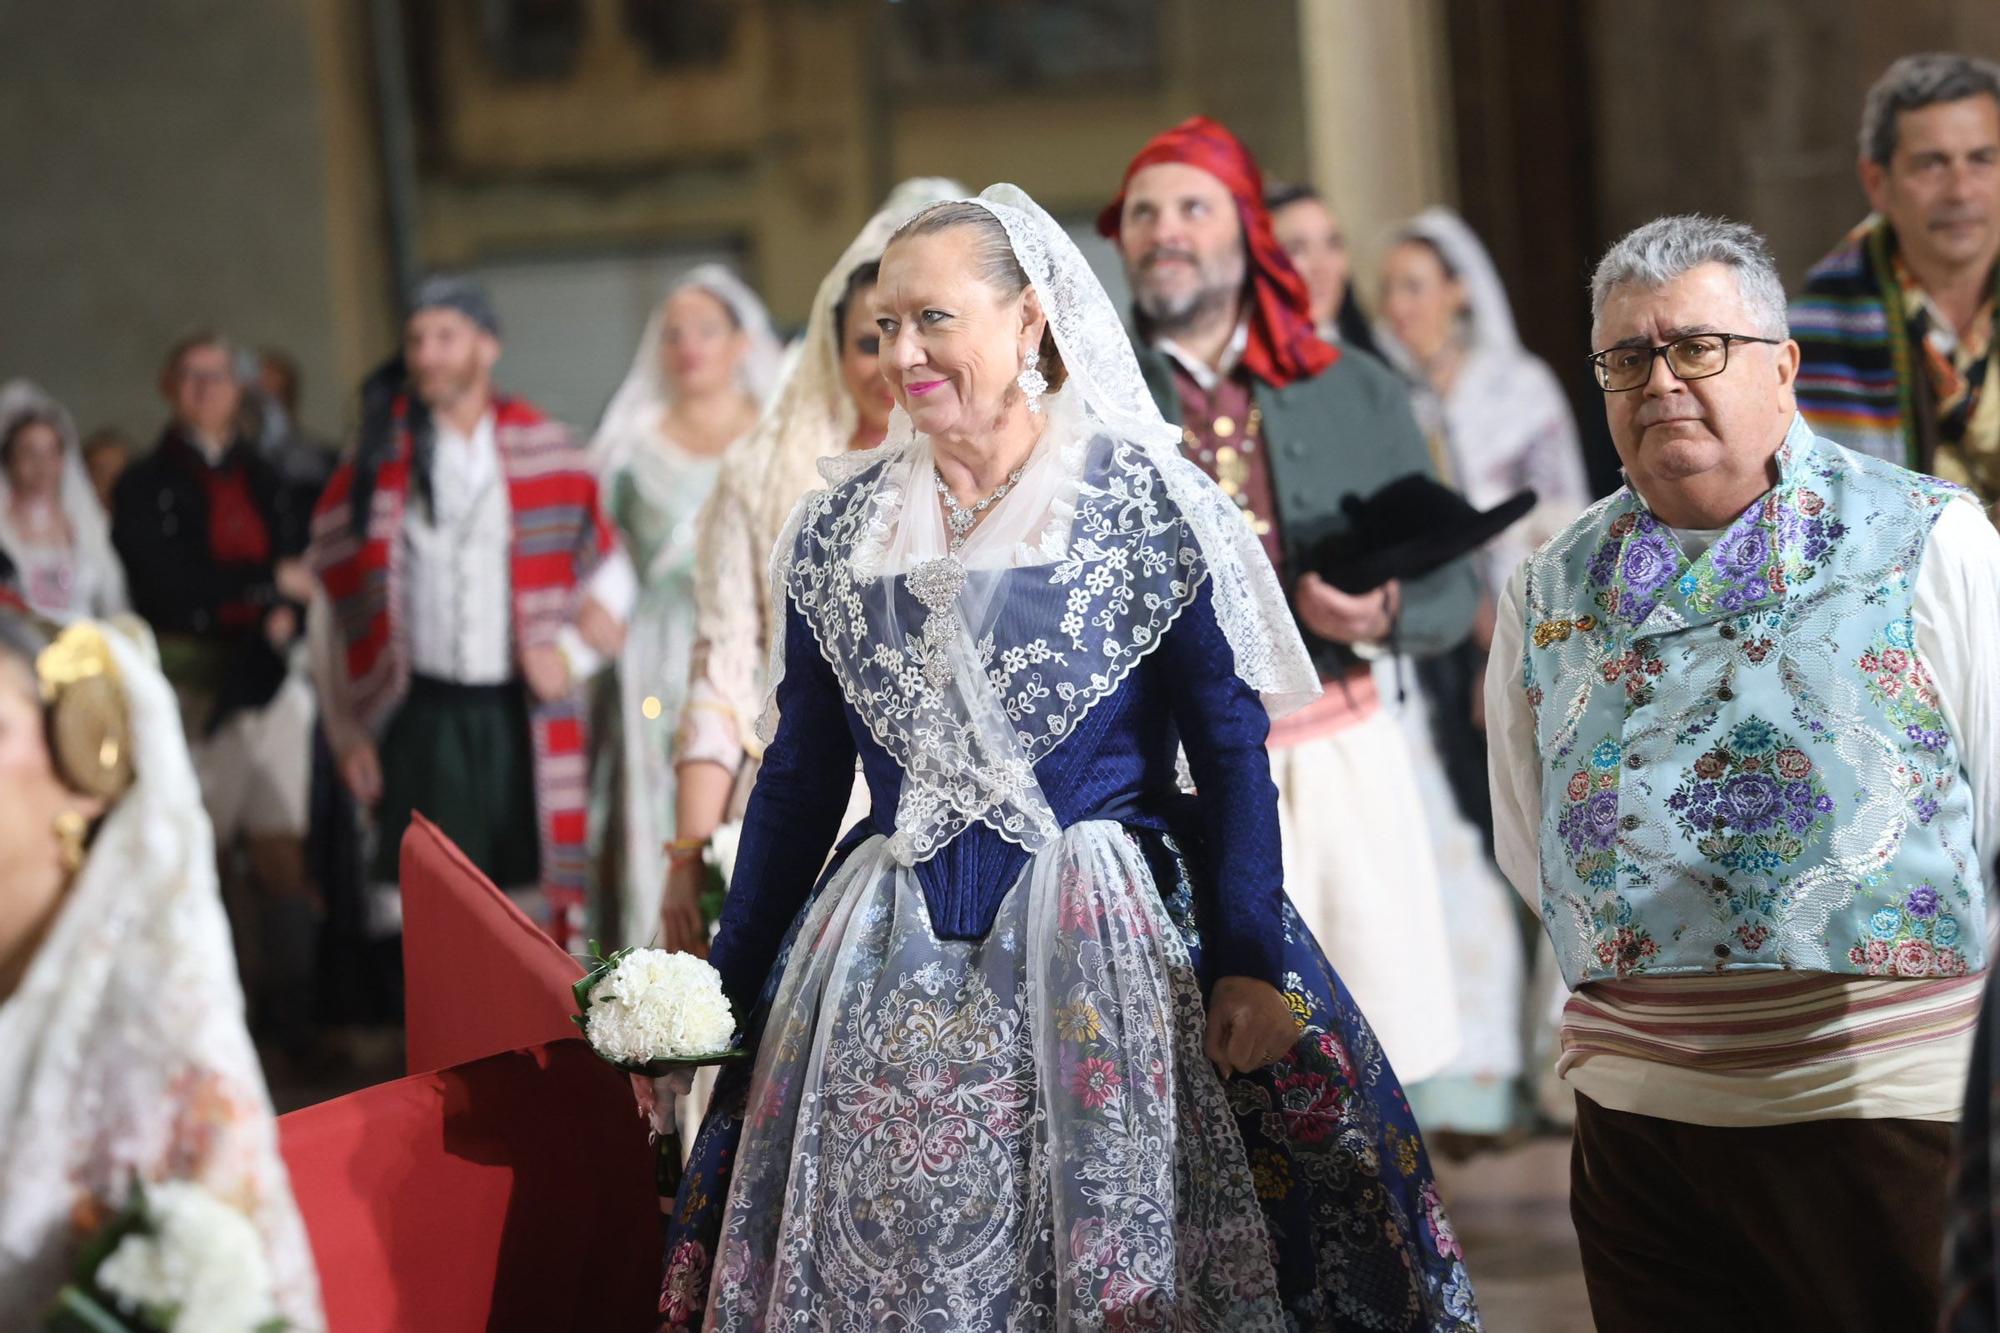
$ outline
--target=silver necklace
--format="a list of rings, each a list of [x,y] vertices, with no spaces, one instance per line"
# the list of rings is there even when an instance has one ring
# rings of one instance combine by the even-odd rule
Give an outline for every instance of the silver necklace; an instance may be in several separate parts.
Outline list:
[[[1021,477],[1026,465],[1025,461],[1011,472],[1003,483],[989,495],[968,507],[959,502],[934,468],[934,486],[946,509],[946,520],[951,534],[948,540],[948,550],[955,554],[965,543],[985,512],[1009,494]]]

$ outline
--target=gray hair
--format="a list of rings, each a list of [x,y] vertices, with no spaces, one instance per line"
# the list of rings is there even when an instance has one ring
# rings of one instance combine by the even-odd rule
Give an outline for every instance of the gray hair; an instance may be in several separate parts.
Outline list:
[[[1612,245],[1595,268],[1591,284],[1591,309],[1593,328],[1601,321],[1603,309],[1612,291],[1630,284],[1653,290],[1704,264],[1716,262],[1734,270],[1741,295],[1758,325],[1757,334],[1782,340],[1789,337],[1786,294],[1765,239],[1750,226],[1724,219],[1690,214],[1661,217],[1632,231]]]
[[[918,238],[961,228],[970,229],[975,235],[974,270],[982,280],[1005,296],[1013,296],[1026,289],[1030,281],[1015,252],[1003,224],[992,211],[971,200],[951,200],[932,204],[905,220],[891,236],[888,246],[906,238]]]
[[[1866,94],[1859,135],[1859,151],[1864,159],[1886,168],[1898,145],[1897,117],[1903,112],[1984,95],[2000,103],[2000,63],[1952,52],[1934,52],[1905,56],[1893,62]]]

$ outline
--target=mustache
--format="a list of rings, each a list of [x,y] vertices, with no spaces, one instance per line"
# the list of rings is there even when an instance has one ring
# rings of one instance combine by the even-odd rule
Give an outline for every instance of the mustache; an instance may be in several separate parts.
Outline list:
[[[1985,213],[1977,207],[1968,205],[1961,207],[1948,207],[1937,212],[1927,219],[1927,225],[1934,228],[1955,225],[1970,222],[1979,222],[1985,220]]]
[[[1148,251],[1141,257],[1140,266],[1144,270],[1166,260],[1179,260],[1198,265],[1198,257],[1192,250],[1171,246],[1158,246]]]
[[[1634,418],[1634,425],[1641,429],[1667,421],[1704,419],[1706,414],[1692,397],[1676,394],[1664,399],[1650,400],[1640,407]]]

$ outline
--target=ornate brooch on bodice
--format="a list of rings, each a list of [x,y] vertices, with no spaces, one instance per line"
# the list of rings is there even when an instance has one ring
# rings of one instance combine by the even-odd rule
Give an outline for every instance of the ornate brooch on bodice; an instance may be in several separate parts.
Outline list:
[[[951,645],[964,628],[957,609],[958,598],[966,583],[967,572],[956,558],[945,556],[925,561],[914,567],[907,578],[911,594],[926,608],[928,614],[922,629],[920,647],[924,679],[927,687],[934,691],[942,690],[952,680]]]

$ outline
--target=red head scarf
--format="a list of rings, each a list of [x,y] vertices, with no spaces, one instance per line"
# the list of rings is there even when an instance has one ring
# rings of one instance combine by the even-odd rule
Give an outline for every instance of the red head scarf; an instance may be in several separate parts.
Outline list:
[[[1263,198],[1263,176],[1252,154],[1227,128],[1207,117],[1195,116],[1147,142],[1128,167],[1119,194],[1098,216],[1098,232],[1116,241],[1119,236],[1126,186],[1139,170],[1162,163],[1178,163],[1198,168],[1217,178],[1234,197],[1246,247],[1250,306],[1249,339],[1241,363],[1258,378],[1278,388],[1316,375],[1337,361],[1339,351],[1318,336],[1311,321],[1308,289],[1277,240]]]

